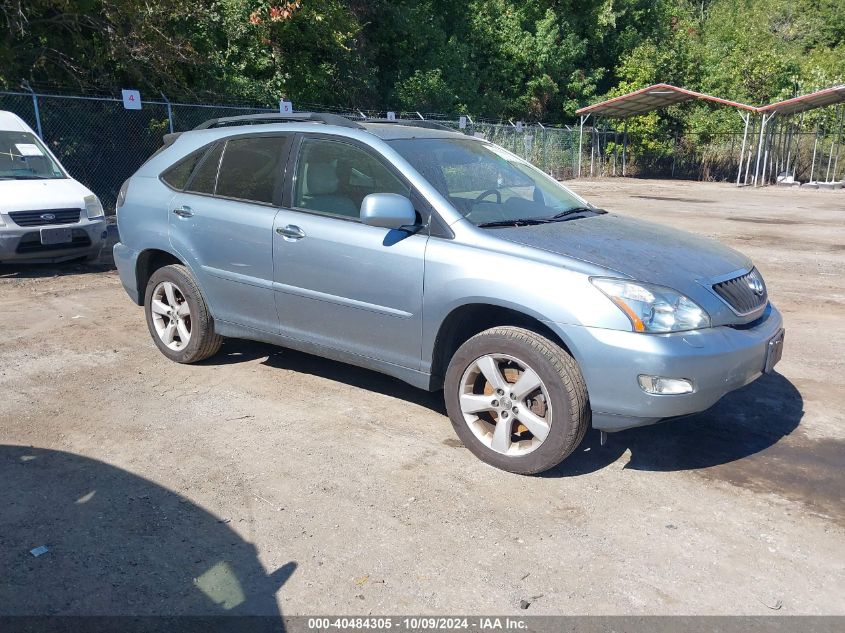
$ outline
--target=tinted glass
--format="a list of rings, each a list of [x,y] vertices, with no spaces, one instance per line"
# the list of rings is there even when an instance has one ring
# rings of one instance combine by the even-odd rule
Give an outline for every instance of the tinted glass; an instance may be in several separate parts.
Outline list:
[[[305,139],[301,146],[297,169],[293,206],[346,217],[359,217],[361,202],[366,195],[373,193],[395,193],[409,197],[410,189],[372,154],[348,143],[318,139]]]
[[[494,144],[473,140],[456,138],[452,139],[405,139],[389,141],[390,145],[395,149],[468,219],[476,224],[524,219],[548,219],[571,209],[583,207],[585,203],[573,193],[526,162]]]
[[[208,148],[204,148],[191,154],[171,167],[162,174],[162,179],[173,188],[181,190],[185,187],[191,174],[199,161],[205,154]]]
[[[288,137],[275,136],[234,139],[227,141],[223,155],[215,195],[266,203],[272,203],[276,184],[282,172],[283,151],[288,141]]]
[[[223,147],[223,143],[218,143],[212,150],[207,153],[205,159],[201,161],[189,183],[187,190],[192,192],[210,194],[214,194],[218,168]]]
[[[29,132],[11,131],[0,130],[0,178],[8,179],[29,180],[66,178],[56,162],[49,155],[41,142],[36,136]]]

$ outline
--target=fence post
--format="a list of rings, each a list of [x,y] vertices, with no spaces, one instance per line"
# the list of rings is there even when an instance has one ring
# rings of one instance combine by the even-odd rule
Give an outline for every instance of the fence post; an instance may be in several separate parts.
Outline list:
[[[37,95],[26,80],[22,84],[25,89],[31,94],[33,103],[34,113],[35,118],[36,122],[36,130],[39,138],[43,139],[43,134],[40,116],[40,112],[38,102]]]
[[[169,125],[169,130],[171,134],[174,133],[174,128],[172,112],[172,108],[171,104],[169,100],[162,91],[160,94],[166,105]]]

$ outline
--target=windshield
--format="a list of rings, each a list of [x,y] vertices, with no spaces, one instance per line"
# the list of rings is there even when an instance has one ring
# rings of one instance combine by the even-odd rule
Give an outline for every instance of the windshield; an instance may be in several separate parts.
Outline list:
[[[578,209],[590,212],[585,201],[526,162],[493,144],[472,139],[401,139],[389,141],[390,145],[427,179],[465,217],[476,225],[500,225],[526,220],[548,220],[565,215],[567,211]]]
[[[66,178],[57,162],[50,156],[39,139],[30,132],[0,130],[0,179],[47,179]]]

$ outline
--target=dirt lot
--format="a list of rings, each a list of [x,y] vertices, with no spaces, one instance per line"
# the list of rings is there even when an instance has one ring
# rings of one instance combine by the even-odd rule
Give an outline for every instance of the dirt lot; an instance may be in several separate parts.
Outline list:
[[[787,341],[781,371],[727,397],[709,412],[681,421],[612,435],[604,448],[591,432],[578,452],[557,470],[535,479],[499,472],[478,461],[456,441],[438,394],[427,394],[376,374],[265,345],[229,340],[219,356],[197,367],[168,363],[149,338],[141,309],[129,302],[107,257],[96,267],[0,267],[0,595],[0,613],[283,613],[712,614],[845,614],[845,356],[845,192],[739,190],[724,184],[619,180],[575,182],[573,188],[608,209],[715,237],[753,257],[786,321]],[[37,558],[28,551],[45,543],[51,551]]]

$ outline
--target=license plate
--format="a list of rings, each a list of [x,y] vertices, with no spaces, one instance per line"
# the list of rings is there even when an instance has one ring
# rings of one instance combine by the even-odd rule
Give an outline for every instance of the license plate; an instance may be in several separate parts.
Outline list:
[[[766,361],[764,369],[765,373],[770,373],[773,371],[774,367],[782,358],[784,336],[786,331],[782,329],[768,342]]]
[[[50,245],[63,244],[72,242],[72,229],[68,228],[46,228],[40,230],[41,245]]]

